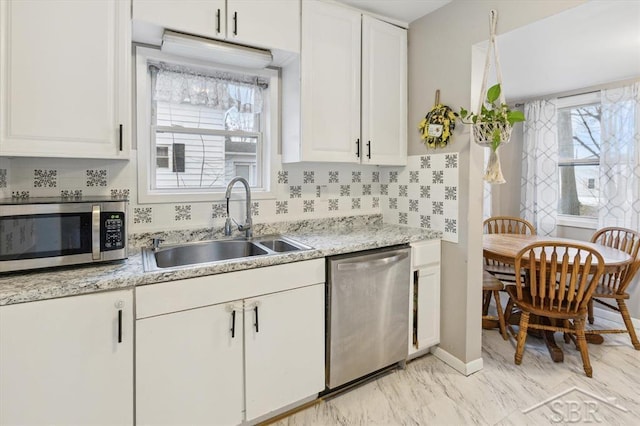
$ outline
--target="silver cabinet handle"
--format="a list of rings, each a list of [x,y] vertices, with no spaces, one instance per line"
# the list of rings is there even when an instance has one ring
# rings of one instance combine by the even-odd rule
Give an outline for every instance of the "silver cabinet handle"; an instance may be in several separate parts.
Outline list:
[[[407,257],[408,257],[408,253],[405,252],[384,258],[367,261],[362,261],[338,264],[337,269],[340,271],[359,270],[377,266],[382,266],[399,261]]]
[[[100,215],[101,211],[100,209],[100,205],[93,205],[92,208],[92,260],[100,260],[101,256],[100,249]]]

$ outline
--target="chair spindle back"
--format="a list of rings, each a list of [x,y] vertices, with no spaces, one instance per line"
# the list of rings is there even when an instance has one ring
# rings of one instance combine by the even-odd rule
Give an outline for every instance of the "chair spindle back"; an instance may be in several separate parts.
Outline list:
[[[601,255],[595,250],[579,244],[545,241],[531,244],[521,250],[515,257],[516,284],[517,296],[518,300],[524,300],[526,291],[531,297],[531,303],[538,309],[561,313],[576,313],[587,309],[587,305],[604,269],[604,261]],[[527,270],[529,279],[527,283],[522,282],[522,268]]]
[[[623,251],[629,254],[635,260],[623,268],[614,272],[604,274],[601,279],[601,284],[611,289],[612,293],[623,294],[640,267],[640,233],[630,229],[618,227],[607,227],[597,230],[590,241],[596,243]]]

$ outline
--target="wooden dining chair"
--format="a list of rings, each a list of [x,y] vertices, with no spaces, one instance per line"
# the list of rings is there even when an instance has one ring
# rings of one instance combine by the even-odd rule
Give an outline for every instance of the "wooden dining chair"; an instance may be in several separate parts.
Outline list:
[[[487,219],[483,222],[484,234],[509,234],[536,235],[535,227],[528,221],[519,217],[503,216],[495,216]],[[513,266],[497,261],[485,258],[485,262],[484,269],[502,281],[507,282],[515,282],[515,272]]]
[[[636,334],[625,300],[630,298],[629,287],[640,268],[640,233],[630,229],[615,227],[608,227],[597,230],[590,241],[627,252],[634,261],[621,270],[603,274],[593,294],[588,306],[588,320],[590,324],[594,323],[593,305],[594,301],[620,313],[624,322],[626,329],[596,329],[588,330],[587,334],[628,333],[634,348],[640,351],[640,343]],[[607,302],[602,299],[616,300],[617,306]]]
[[[519,251],[515,258],[516,284],[505,287],[512,301],[521,311],[514,364],[521,365],[528,329],[535,329],[575,334],[576,342],[582,358],[584,371],[588,377],[592,377],[592,369],[589,358],[585,334],[585,326],[588,304],[604,270],[604,259],[595,249],[576,243],[543,241],[531,244]],[[528,274],[526,284],[522,278],[523,270]],[[530,321],[531,314],[541,321]],[[509,327],[510,333],[514,335],[513,327]]]
[[[493,216],[484,220],[483,225],[484,234],[511,234],[532,235],[536,234],[535,227],[528,221],[519,217],[507,216]],[[515,270],[513,265],[507,264],[491,259],[485,258],[484,270],[503,282],[510,283],[515,282]],[[491,298],[495,293],[488,291],[483,288],[483,316],[487,316],[489,305]],[[512,305],[508,305],[504,313],[507,321],[511,314]]]
[[[483,270],[483,292],[484,296],[483,305],[483,316],[482,314],[483,326],[494,321],[498,321],[498,327],[504,340],[508,340],[506,329],[505,317],[500,298],[500,293],[504,288],[504,284],[499,280],[489,273]],[[488,308],[492,296],[494,298],[496,307],[496,316],[489,315]]]

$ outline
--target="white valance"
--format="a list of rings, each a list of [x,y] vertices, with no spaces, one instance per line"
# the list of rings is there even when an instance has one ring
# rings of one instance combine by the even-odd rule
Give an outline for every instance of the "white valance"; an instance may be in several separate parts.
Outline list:
[[[225,72],[218,72],[210,74],[201,74],[185,68],[162,63],[150,65],[153,83],[153,100],[182,104],[203,105],[211,108],[225,111],[235,107],[239,112],[248,113],[261,113],[263,104],[263,91],[268,85],[267,80],[259,77]]]

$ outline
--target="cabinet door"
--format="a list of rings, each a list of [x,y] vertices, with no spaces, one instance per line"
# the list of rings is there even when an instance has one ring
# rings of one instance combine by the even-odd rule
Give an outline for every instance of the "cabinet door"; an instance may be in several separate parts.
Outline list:
[[[133,425],[133,302],[132,291],[118,291],[20,304],[0,307],[0,424],[7,425],[20,424]]]
[[[357,154],[360,135],[360,80],[361,64],[360,53],[361,31],[361,16],[359,12],[331,4],[308,0],[302,3],[301,91],[301,161],[360,162]]]
[[[278,49],[293,52],[300,52],[300,2],[296,0],[227,0],[227,41],[270,49]]]
[[[132,16],[135,21],[150,23],[168,29],[211,38],[224,39],[226,32],[226,17],[225,0],[133,0],[133,11]]]
[[[315,285],[245,300],[245,323],[246,397],[246,419],[251,420],[300,400],[314,395],[324,389],[324,359],[325,355],[324,284]]]
[[[228,304],[216,305],[138,320],[136,324],[136,420],[138,425],[189,425],[238,424],[242,422],[243,399],[243,359],[242,342],[243,324],[241,302],[236,305]],[[236,308],[234,333],[233,312]]]
[[[440,264],[436,264],[423,268],[414,272],[413,299],[413,311],[411,316],[413,326],[410,342],[409,354],[414,353],[421,350],[426,349],[439,343],[440,325]]]
[[[363,16],[362,63],[362,124],[363,162],[378,165],[405,165],[407,161],[407,31],[403,29],[367,16]]]
[[[0,83],[3,95],[0,101],[0,155],[19,156],[110,158],[126,158],[128,144],[130,91],[129,86],[130,34],[129,1],[74,1],[9,0],[0,2]]]

